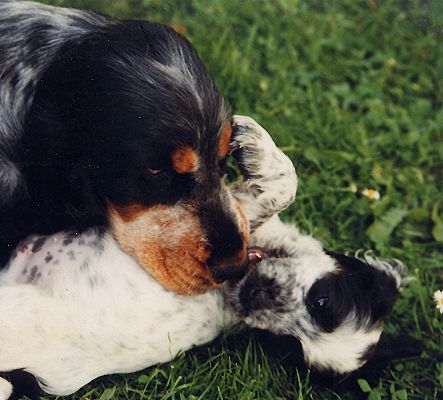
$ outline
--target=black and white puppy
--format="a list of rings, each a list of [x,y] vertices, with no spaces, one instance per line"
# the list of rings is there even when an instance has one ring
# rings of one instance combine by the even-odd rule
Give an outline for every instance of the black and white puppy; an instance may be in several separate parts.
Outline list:
[[[109,229],[120,247],[168,288],[183,294],[202,293],[245,266],[249,227],[242,211],[223,183],[225,159],[228,155],[232,123],[223,99],[205,70],[195,50],[189,42],[167,26],[143,21],[117,21],[95,13],[56,7],[21,0],[0,0],[0,259],[7,260],[16,243],[32,233],[51,234],[61,230],[81,230],[98,226]]]
[[[292,335],[300,340],[306,362],[316,368],[341,373],[352,371],[364,364],[380,337],[383,322],[392,307],[402,280],[402,269],[398,263],[381,262],[371,258],[363,260],[325,252],[318,241],[301,233],[293,226],[282,223],[275,213],[287,207],[294,199],[297,183],[293,164],[274,144],[266,131],[248,117],[235,117],[234,122],[234,154],[246,179],[236,185],[232,191],[246,212],[253,228],[252,246],[249,250],[249,269],[245,277],[235,283],[225,283],[222,287],[198,296],[180,296],[164,288],[129,256],[121,250],[111,234],[91,229],[81,232],[62,232],[49,236],[31,236],[19,246],[8,266],[0,275],[0,374],[0,400],[8,399],[13,389],[9,380],[23,372],[34,375],[42,389],[51,394],[67,395],[74,392],[93,379],[106,374],[136,371],[157,363],[168,361],[179,352],[212,340],[223,330],[239,323],[281,334]]]

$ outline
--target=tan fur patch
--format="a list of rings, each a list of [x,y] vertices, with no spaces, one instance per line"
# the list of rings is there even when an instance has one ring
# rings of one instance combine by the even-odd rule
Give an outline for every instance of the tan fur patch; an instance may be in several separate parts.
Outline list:
[[[188,146],[179,148],[173,153],[172,158],[172,164],[175,171],[182,174],[187,173],[191,173],[196,171],[198,167],[198,157],[192,148]]]
[[[114,204],[110,204],[109,206],[113,211],[114,213],[115,211],[124,222],[128,222],[132,221],[138,217],[145,212],[146,212],[146,207],[136,204],[125,206],[119,206]]]
[[[230,145],[232,133],[232,125],[230,121],[228,121],[225,125],[220,136],[218,147],[218,155],[221,159],[225,157],[229,154],[230,150]]]
[[[136,259],[140,265],[148,271],[162,285],[179,294],[188,295],[200,294],[218,286],[212,277],[206,262],[210,254],[206,238],[200,227],[198,218],[191,211],[179,206],[156,206],[149,208],[144,208],[139,205],[121,207],[109,204],[108,208],[112,231],[121,248]]]

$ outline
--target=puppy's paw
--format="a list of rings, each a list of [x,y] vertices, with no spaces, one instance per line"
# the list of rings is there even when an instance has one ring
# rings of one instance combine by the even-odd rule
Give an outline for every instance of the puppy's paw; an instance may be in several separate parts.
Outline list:
[[[268,132],[250,117],[242,116],[233,116],[233,128],[232,153],[245,179],[243,190],[254,196],[264,210],[266,215],[271,215],[282,211],[294,201],[297,188],[297,176],[293,165],[290,159],[276,146]]]
[[[267,132],[250,117],[242,116],[233,116],[233,139],[231,143],[232,154],[236,160],[244,178],[252,178],[257,177],[263,168],[263,164],[266,163],[265,158],[266,152],[272,152],[276,150],[275,145]]]
[[[251,179],[251,178],[274,177],[278,174],[292,174],[294,170],[292,163],[282,151],[276,146],[269,133],[254,120],[246,116],[233,116],[233,140],[231,144],[232,148],[232,154],[237,161],[240,169],[245,177]]]

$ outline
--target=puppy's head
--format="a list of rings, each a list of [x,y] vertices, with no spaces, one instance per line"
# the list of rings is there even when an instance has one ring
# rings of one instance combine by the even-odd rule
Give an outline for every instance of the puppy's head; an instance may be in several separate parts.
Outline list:
[[[283,242],[273,246],[267,242],[264,247],[250,249],[250,259],[253,265],[245,277],[237,284],[226,285],[225,291],[228,302],[248,326],[264,329],[279,335],[292,335],[301,341],[305,361],[316,370],[325,370],[340,374],[356,370],[367,361],[379,340],[383,323],[394,303],[402,277],[402,269],[399,263],[381,262],[372,258],[362,259],[324,252],[317,241],[309,237],[300,237],[295,243]]]
[[[223,183],[225,160],[228,156],[231,133],[231,122],[223,100],[190,43],[166,26],[140,21],[130,21],[114,24],[76,42],[67,44],[39,84],[31,112],[31,129],[39,139],[39,145],[34,147],[34,159],[44,155],[50,161],[54,176],[60,175],[60,185],[65,188],[77,185],[78,192],[71,195],[79,200],[71,205],[70,212],[82,219],[84,215],[100,214],[109,225],[120,246],[130,254],[162,284],[180,294],[192,294],[204,292],[245,266],[248,228],[244,214]]]

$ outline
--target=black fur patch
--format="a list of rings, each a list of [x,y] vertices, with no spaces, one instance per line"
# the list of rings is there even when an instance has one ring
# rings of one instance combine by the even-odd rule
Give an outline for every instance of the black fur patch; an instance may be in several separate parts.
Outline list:
[[[12,395],[9,400],[18,400],[25,396],[32,400],[37,400],[41,397],[39,395],[41,390],[34,376],[29,373],[22,370],[15,370],[8,372],[0,372],[0,377],[10,381],[13,386],[13,391]]]
[[[279,285],[275,279],[260,274],[257,270],[253,270],[248,276],[241,288],[239,296],[243,316],[247,316],[252,310],[265,310],[269,309],[273,310],[277,313],[282,313],[286,311],[286,300],[282,294],[283,288]]]
[[[369,328],[374,324],[385,319],[392,308],[398,292],[394,278],[383,272],[355,258],[329,252],[339,263],[341,270],[338,274],[329,274],[313,284],[306,297],[306,301],[309,313],[322,329],[330,333],[347,318],[350,313],[354,313],[358,323],[367,324]],[[322,307],[316,307],[318,300],[323,298],[328,298],[327,304]]]
[[[35,253],[39,252],[45,243],[46,242],[46,238],[44,237],[39,237],[34,243],[31,250],[34,254]]]

